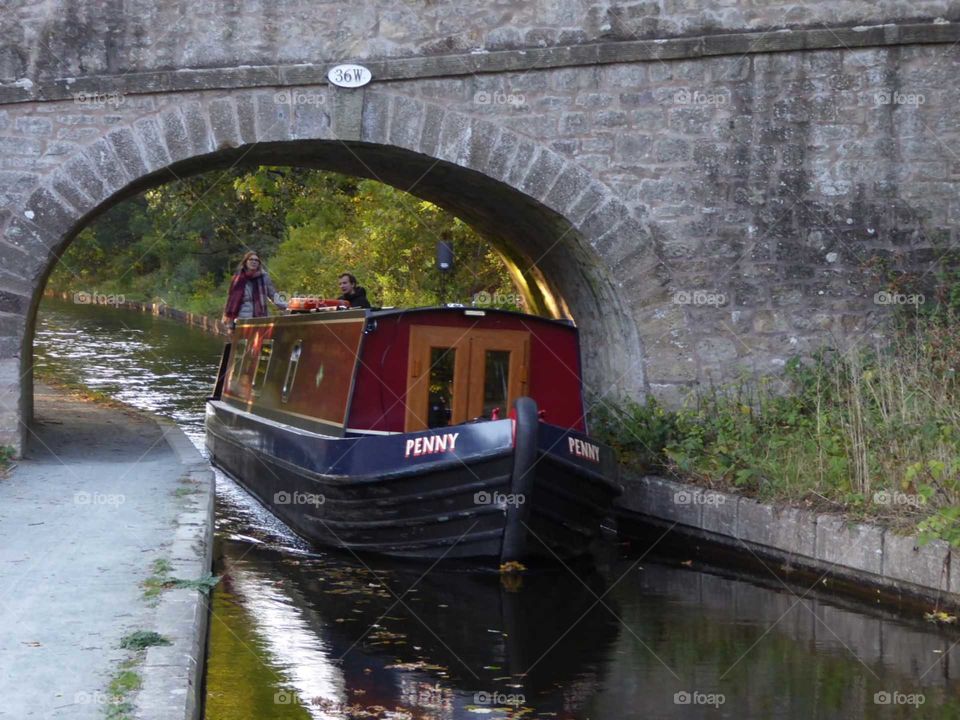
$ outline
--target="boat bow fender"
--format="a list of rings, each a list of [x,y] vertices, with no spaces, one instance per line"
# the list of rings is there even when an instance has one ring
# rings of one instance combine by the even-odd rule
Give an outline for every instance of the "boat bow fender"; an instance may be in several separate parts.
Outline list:
[[[539,422],[537,403],[531,398],[523,397],[517,399],[512,413],[514,438],[514,460],[511,478],[511,494],[515,500],[506,510],[506,521],[501,550],[501,563],[524,560],[527,554],[528,526],[535,474],[533,470],[537,461]]]

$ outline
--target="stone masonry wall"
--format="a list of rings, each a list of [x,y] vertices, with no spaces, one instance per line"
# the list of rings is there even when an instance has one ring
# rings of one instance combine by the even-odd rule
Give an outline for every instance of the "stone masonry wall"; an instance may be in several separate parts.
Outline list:
[[[464,52],[682,36],[739,31],[867,25],[909,21],[960,18],[960,3],[955,0],[887,0],[881,3],[862,0],[642,0],[634,2],[595,2],[588,0],[540,0],[479,3],[456,0],[379,0],[375,2],[344,2],[304,3],[299,0],[251,1],[223,0],[205,3],[175,3],[156,0],[133,0],[123,3],[73,0],[39,3],[32,0],[8,0],[0,14],[0,82],[26,78],[33,80],[163,69],[204,68],[285,63],[339,62],[344,59],[397,58]]]
[[[933,45],[903,48],[768,54],[683,61],[618,64],[444,80],[395,83],[391,88],[494,120],[539,140],[587,169],[617,193],[635,217],[653,229],[663,274],[631,277],[627,260],[636,248],[627,235],[604,253],[638,322],[645,344],[647,374],[653,389],[673,396],[686,383],[724,381],[739,372],[777,373],[791,355],[810,352],[825,342],[872,344],[901,298],[885,292],[876,262],[913,274],[922,286],[933,280],[944,252],[957,243],[957,181],[960,177],[960,125],[955,114],[960,92],[951,79],[960,73],[958,48]]]

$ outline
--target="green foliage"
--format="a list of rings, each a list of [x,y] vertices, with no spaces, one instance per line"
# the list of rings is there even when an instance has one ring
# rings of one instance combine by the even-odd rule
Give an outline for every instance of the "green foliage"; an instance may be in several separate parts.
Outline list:
[[[16,449],[12,446],[4,445],[0,445],[0,471],[7,469],[9,467],[16,455]]]
[[[154,561],[152,565],[153,574],[142,583],[144,590],[143,595],[145,599],[155,601],[163,591],[173,589],[194,589],[208,596],[212,589],[219,582],[220,578],[209,573],[196,580],[189,580],[177,578],[170,575],[173,569],[172,564],[166,559],[161,558]],[[193,492],[192,488],[186,487],[177,489]]]
[[[123,637],[120,642],[120,646],[125,649],[138,650],[142,650],[152,646],[172,645],[171,641],[160,634],[153,631],[146,631],[140,630],[129,634]]]
[[[172,571],[172,565],[169,560],[162,558],[158,558],[152,565],[153,572],[158,575],[163,575]]]
[[[219,583],[220,577],[208,573],[199,579],[195,580],[172,579],[167,587],[181,589],[193,589],[198,591],[205,595],[209,595],[210,591]]]
[[[442,302],[467,302],[483,291],[502,305],[516,307],[516,297],[505,262],[494,248],[463,222],[430,203],[381,183],[311,169],[263,167],[210,173],[170,183],[118,205],[81,232],[61,259],[48,284],[55,290],[122,294],[127,299],[162,301],[184,310],[219,318],[231,277],[243,253],[252,248],[261,253],[279,291],[288,296],[300,294],[337,297],[337,276],[343,272],[355,273],[374,305],[414,306]],[[438,240],[452,241],[456,255],[453,272],[442,276],[435,268],[435,246]]]
[[[109,720],[130,720],[134,717],[136,709],[129,699],[130,694],[141,688],[142,682],[140,675],[135,669],[139,662],[140,657],[126,660],[120,664],[118,669],[113,675],[109,684],[108,689],[110,700],[105,709],[105,717]]]
[[[591,427],[594,434],[603,441],[616,449],[621,460],[645,471],[664,471],[668,463],[666,448],[679,439],[678,414],[666,410],[651,396],[642,404],[628,401],[620,403],[596,402],[591,415]]]
[[[924,542],[938,537],[960,546],[960,389],[955,372],[960,366],[960,324],[951,310],[942,308],[902,323],[893,339],[885,346],[845,353],[827,350],[806,361],[795,358],[788,363],[783,377],[758,383],[743,382],[699,393],[688,405],[669,411],[650,399],[643,404],[627,401],[594,413],[594,427],[619,450],[626,461],[707,486],[729,488],[770,500],[793,501],[872,517],[906,530],[919,529]]]
[[[118,672],[112,679],[109,686],[110,693],[115,696],[122,696],[140,688],[141,684],[141,679],[138,673],[128,669]]]
[[[918,526],[920,533],[919,538],[920,544],[924,545],[935,539],[945,540],[955,547],[960,547],[960,506],[952,505],[939,509],[937,513],[922,521]]]

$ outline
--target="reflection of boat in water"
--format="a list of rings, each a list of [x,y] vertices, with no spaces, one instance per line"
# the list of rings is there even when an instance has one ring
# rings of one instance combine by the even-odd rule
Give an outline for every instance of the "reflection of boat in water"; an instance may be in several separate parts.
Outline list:
[[[267,637],[283,637],[278,648],[322,648],[323,663],[307,662],[315,669],[298,683],[295,677],[290,683],[301,704],[314,706],[317,717],[351,717],[347,705],[359,713],[370,706],[411,713],[410,717],[444,719],[477,717],[476,713],[501,708],[488,717],[503,717],[504,708],[533,707],[553,718],[575,718],[581,705],[599,689],[602,664],[619,632],[618,620],[595,600],[604,593],[603,580],[596,574],[586,576],[586,585],[564,570],[538,575],[501,577],[487,573],[433,571],[423,574],[423,569],[382,565],[367,567],[335,558],[300,558],[238,544],[238,551],[227,550],[220,562],[224,578],[222,591],[235,595],[241,604],[256,608],[254,622],[280,616],[264,604],[271,602],[300,615],[298,620],[264,630]],[[339,679],[319,686],[335,690],[325,693],[312,678],[330,678],[333,667]],[[603,601],[616,612],[608,597]]]
[[[570,323],[504,311],[445,307],[410,310],[346,310],[240,321],[224,353],[217,386],[206,408],[207,445],[214,462],[225,469],[298,533],[317,544],[408,558],[494,558],[501,562],[584,555],[590,550],[619,490],[615,453],[586,435],[577,331]]]

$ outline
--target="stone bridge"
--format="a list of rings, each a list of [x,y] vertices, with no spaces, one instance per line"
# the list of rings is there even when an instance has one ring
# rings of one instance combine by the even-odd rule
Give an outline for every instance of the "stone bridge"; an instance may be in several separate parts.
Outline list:
[[[550,314],[573,317],[581,329],[588,394],[611,397],[652,393],[674,404],[702,384],[779,371],[789,357],[828,342],[849,347],[880,337],[898,296],[884,295],[884,272],[898,270],[929,280],[954,241],[960,171],[960,3],[953,0],[819,1],[809,0],[643,0],[639,2],[407,0],[307,3],[302,0],[190,2],[58,0],[7,0],[0,22],[0,442],[21,448],[32,409],[32,344],[36,311],[47,277],[68,244],[90,220],[125,197],[190,174],[256,163],[307,165],[381,180],[446,207],[482,231],[516,266],[518,283],[530,300]],[[373,81],[362,89],[338,89],[325,81],[330,66],[358,61],[372,70]]]

